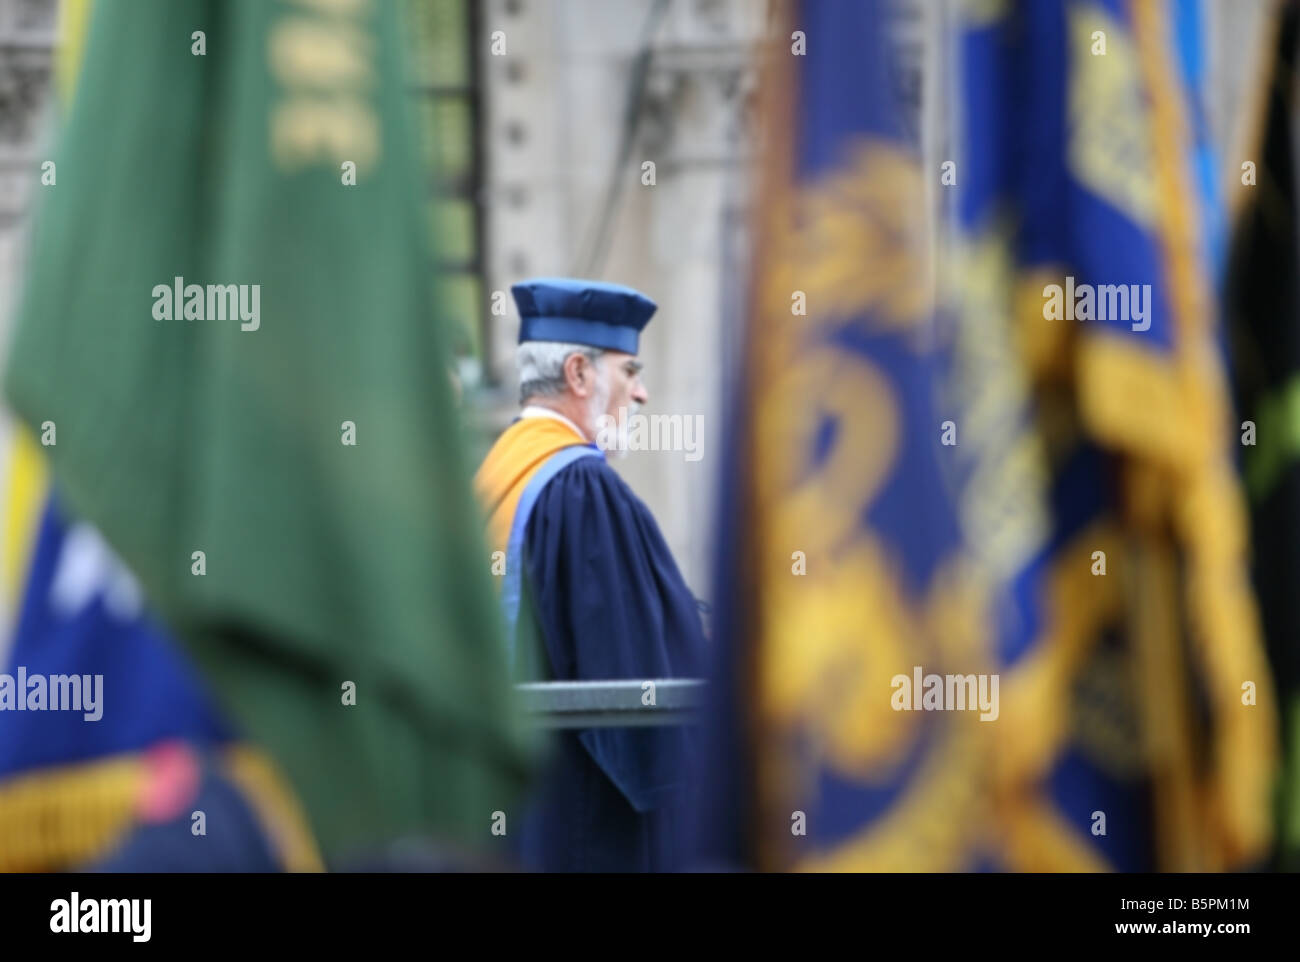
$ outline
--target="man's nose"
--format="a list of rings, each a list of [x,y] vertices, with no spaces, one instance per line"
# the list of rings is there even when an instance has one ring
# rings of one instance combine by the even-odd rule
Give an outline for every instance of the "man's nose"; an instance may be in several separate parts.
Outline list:
[[[648,404],[648,393],[643,383],[638,380],[633,387],[631,397],[633,401],[640,405],[644,405]]]

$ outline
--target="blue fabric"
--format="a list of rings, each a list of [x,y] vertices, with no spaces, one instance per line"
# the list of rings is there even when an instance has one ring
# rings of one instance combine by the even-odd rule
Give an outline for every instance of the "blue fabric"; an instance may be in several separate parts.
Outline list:
[[[108,855],[78,869],[85,872],[106,873],[171,872],[278,872],[282,869],[256,816],[234,783],[215,769],[211,760],[206,760],[203,766],[198,793],[179,816],[165,822],[141,825],[131,832]],[[204,835],[194,835],[192,815],[196,810],[204,813]]]
[[[0,711],[0,777],[141,749],[162,740],[182,738],[202,747],[229,741],[234,734],[201,684],[199,676],[148,611],[109,601],[130,574],[108,553],[90,526],[66,523],[52,496],[41,521],[12,650],[2,671],[11,675],[22,665],[28,676],[61,674],[102,675],[102,718],[86,721],[80,711]],[[81,584],[79,589],[66,588],[70,580]]]
[[[563,341],[634,354],[638,352],[639,335],[658,307],[650,298],[630,287],[602,282],[567,278],[535,278],[512,285],[512,292],[521,317],[519,341]]]
[[[553,680],[655,679],[700,676],[706,652],[697,603],[686,585],[651,514],[603,458],[582,458],[562,469],[541,492],[526,527],[524,562]],[[555,759],[527,815],[518,847],[524,867],[549,871],[649,871],[675,868],[683,840],[684,816],[690,804],[687,768],[694,761],[696,732],[690,727],[599,729],[561,733]]]
[[[605,457],[594,445],[575,445],[555,452],[530,480],[521,497],[513,518],[507,549],[506,568],[501,599],[504,618],[508,628],[509,662],[513,665],[515,658],[515,630],[520,602],[523,566],[521,562],[526,526],[536,502],[542,491],[558,472],[581,457]]]
[[[1154,227],[1082,175],[1077,150],[1096,131],[1075,127],[1076,65],[1093,57],[1071,32],[1071,17],[1107,18],[1113,23],[1110,56],[1137,56],[1132,3],[1122,0],[1025,0],[997,17],[973,19],[960,33],[966,179],[959,193],[962,231],[974,244],[985,243],[1009,229],[1015,268],[1023,276],[1040,267],[1085,283],[1150,283],[1150,330],[1134,332],[1123,318],[1075,324],[1077,338],[1115,337],[1118,342],[1140,343],[1153,359],[1172,359],[1177,333],[1161,239]],[[1048,542],[1001,587],[1003,613],[996,631],[1004,671],[1014,670],[1039,653],[1044,639],[1043,589],[1056,567],[1070,561],[1069,547],[1097,521],[1122,510],[1117,495],[1115,453],[1083,433],[1047,441],[1054,452],[1048,499],[1052,527]],[[1118,871],[1149,871],[1158,864],[1151,828],[1151,788],[1147,774],[1110,763],[1088,747],[1080,728],[1055,756],[1044,786],[1062,824],[1074,826],[1076,839]],[[1182,201],[1194,207],[1203,232],[1187,241],[1200,247],[1202,261],[1219,273],[1221,220],[1204,108],[1203,26],[1197,0],[1172,0],[1151,5],[1168,26],[1180,94],[1187,112],[1193,151],[1186,159],[1193,189]],[[1079,674],[1085,676],[1132,654],[1122,622],[1101,629]],[[1128,105],[1133,114],[1104,127],[1112,152],[1130,149],[1124,131],[1153,128],[1145,90],[1137,90]],[[1133,707],[1117,696],[1104,706],[1111,725],[1132,725]],[[1095,810],[1107,811],[1110,828],[1107,835],[1093,835],[1085,829]],[[1152,163],[1145,150],[1135,150],[1129,166]],[[971,466],[981,463],[968,441],[963,441]],[[1127,67],[1137,74],[1136,58]]]
[[[632,354],[639,353],[639,335],[637,330],[596,321],[564,317],[534,317],[521,320],[519,342],[536,341],[550,341],[574,343]]]

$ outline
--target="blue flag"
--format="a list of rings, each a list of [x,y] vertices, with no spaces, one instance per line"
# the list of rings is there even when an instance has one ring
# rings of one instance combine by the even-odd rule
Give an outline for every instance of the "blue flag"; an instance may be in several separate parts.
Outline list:
[[[1005,724],[997,727],[993,774],[1003,865],[1024,870],[1210,870],[1248,864],[1268,847],[1273,703],[1247,576],[1241,495],[1230,451],[1236,440],[1221,356],[1216,281],[1221,265],[1221,212],[1202,101],[1204,71],[1199,6],[1192,2],[1129,3],[1122,0],[1031,0],[1016,5],[969,7],[959,31],[962,146],[954,203],[958,227],[953,348],[955,402],[973,416],[957,461],[966,475],[970,541],[985,550],[1000,584],[998,642]],[[1031,496],[1046,482],[1045,511]]]
[[[944,450],[955,424],[942,407],[942,374],[927,251],[923,171],[896,95],[884,2],[807,2],[792,7],[792,49],[767,84],[767,114],[776,129],[760,193],[764,206],[741,385],[733,404],[719,562],[717,625],[721,662],[714,686],[720,706],[702,851],[706,857],[766,868],[813,870],[957,870],[986,864],[988,804],[981,781],[998,706],[985,589],[964,543]],[[938,711],[935,694],[962,700],[961,710]]]
[[[1274,705],[1246,571],[1245,534],[1216,312],[1220,209],[1202,105],[1201,28],[1194,3],[1034,0],[964,7],[957,34],[959,150],[936,170],[922,170],[897,97],[886,3],[793,3],[790,57],[775,56],[764,107],[773,134],[760,191],[763,205],[743,368],[732,406],[719,555],[717,715],[701,851],[726,863],[813,870],[1073,870],[1214,869],[1248,864],[1267,850]],[[937,190],[955,243],[931,245],[926,188]]]
[[[146,609],[139,585],[91,524],[65,521],[52,497],[41,520],[27,586],[5,671],[12,676],[21,669],[30,678],[70,675],[93,679],[80,687],[88,710],[6,711],[0,714],[0,778],[39,767],[78,762],[140,748],[166,738],[184,738],[202,746],[227,742],[233,735],[201,685],[197,675]]]
[[[149,610],[139,584],[92,525],[67,516],[58,498],[51,494],[40,517],[29,560],[29,574],[10,645],[0,668],[0,871],[69,870],[98,865],[124,871],[313,869],[320,861],[295,803],[268,761],[238,738],[187,658]],[[213,817],[212,827],[191,825],[191,808]]]

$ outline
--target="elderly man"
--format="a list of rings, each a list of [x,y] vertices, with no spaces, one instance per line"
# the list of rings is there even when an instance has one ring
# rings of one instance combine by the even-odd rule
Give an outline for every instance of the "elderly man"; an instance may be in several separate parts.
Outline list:
[[[650,679],[697,675],[702,669],[704,641],[697,607],[648,509],[609,465],[596,443],[603,418],[648,402],[637,355],[639,334],[657,308],[649,298],[625,286],[567,279],[535,279],[512,287],[522,321],[517,352],[522,413],[495,443],[475,477],[475,488],[488,511],[490,545],[506,557],[501,596],[518,677],[539,680]],[[621,728],[562,733],[549,773],[524,819],[517,850],[526,867],[552,871],[642,871],[669,868],[678,844],[691,743],[689,732],[679,728]]]

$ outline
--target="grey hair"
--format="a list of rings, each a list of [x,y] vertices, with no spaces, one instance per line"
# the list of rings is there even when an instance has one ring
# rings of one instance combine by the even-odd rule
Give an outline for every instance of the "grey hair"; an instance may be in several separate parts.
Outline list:
[[[526,404],[529,399],[535,396],[553,396],[563,394],[566,387],[564,372],[564,362],[574,353],[584,354],[594,365],[604,353],[603,349],[578,344],[548,341],[528,341],[517,346],[516,362],[519,378],[520,404]]]

